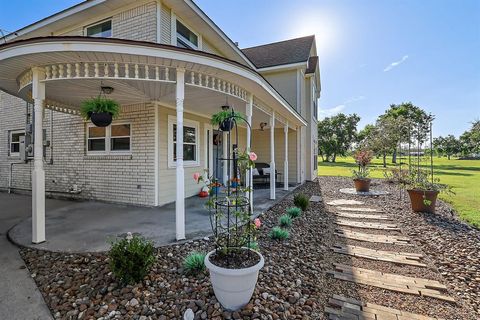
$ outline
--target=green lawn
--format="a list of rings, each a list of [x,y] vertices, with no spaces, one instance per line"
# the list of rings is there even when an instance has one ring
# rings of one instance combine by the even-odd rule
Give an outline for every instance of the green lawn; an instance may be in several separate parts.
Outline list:
[[[461,160],[442,158],[434,158],[434,168],[435,176],[440,178],[440,182],[448,184],[452,187],[455,194],[451,195],[441,194],[440,198],[452,204],[459,213],[462,219],[480,228],[480,160]],[[328,176],[351,176],[351,172],[356,166],[352,157],[338,158],[336,163],[324,163],[319,157],[319,175]],[[382,159],[374,159],[371,171],[371,176],[375,178],[383,178]],[[392,167],[391,162],[386,165]],[[408,159],[403,159],[404,164]]]

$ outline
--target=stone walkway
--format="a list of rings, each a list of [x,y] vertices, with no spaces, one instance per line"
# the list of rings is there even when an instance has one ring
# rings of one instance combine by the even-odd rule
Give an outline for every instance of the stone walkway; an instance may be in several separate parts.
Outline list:
[[[405,246],[411,245],[409,238],[397,235],[402,232],[397,224],[385,222],[394,218],[386,214],[381,209],[368,207],[358,201],[346,199],[337,199],[326,203],[334,207],[335,224],[339,225],[334,234],[340,238],[346,238],[364,242]],[[446,294],[447,287],[438,281],[394,273],[389,273],[348,265],[334,263],[334,269],[329,272],[336,280],[353,282],[357,284],[371,286],[399,293],[429,297],[449,302],[455,303],[455,299]],[[406,312],[399,310],[356,300],[341,296],[333,295],[324,311],[329,315],[329,319],[393,319],[397,320],[408,319],[434,319],[425,316]],[[359,246],[337,243],[330,248],[336,253],[351,256],[356,258],[372,260],[395,264],[400,268],[403,266],[424,268],[428,266],[422,261],[423,255],[409,252],[380,250]],[[367,233],[368,229],[377,233]]]

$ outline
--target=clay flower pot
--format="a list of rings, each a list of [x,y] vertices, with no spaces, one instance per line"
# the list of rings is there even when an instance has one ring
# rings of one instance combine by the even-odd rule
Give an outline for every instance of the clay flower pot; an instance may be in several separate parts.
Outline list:
[[[435,207],[436,201],[439,191],[427,190],[426,191],[417,189],[411,189],[407,191],[410,198],[412,210],[415,212],[420,212],[435,213]]]
[[[216,250],[209,252],[205,258],[205,264],[210,273],[210,278],[216,298],[225,309],[234,311],[239,309],[248,304],[253,294],[257,282],[259,270],[264,266],[264,258],[259,252],[246,248],[244,250],[251,250],[253,254],[258,254],[260,257],[260,261],[255,265],[247,268],[237,269],[229,269],[215,265],[211,262],[209,258]]]
[[[369,192],[370,185],[371,181],[371,179],[366,178],[364,179],[353,179],[356,191],[359,192]]]

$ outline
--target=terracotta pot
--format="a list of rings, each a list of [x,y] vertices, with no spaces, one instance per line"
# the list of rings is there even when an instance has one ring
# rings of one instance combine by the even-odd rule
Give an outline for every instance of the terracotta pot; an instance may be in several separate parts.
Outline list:
[[[422,212],[435,213],[435,207],[436,201],[439,191],[426,190],[428,191],[415,189],[407,190],[410,198],[412,209],[415,212]],[[424,203],[426,199],[428,203]]]
[[[98,113],[94,112],[90,114],[90,118],[93,124],[94,124],[98,127],[104,127],[109,126],[112,122],[112,113],[102,112]]]
[[[359,192],[369,192],[370,185],[371,181],[371,179],[366,178],[364,179],[353,179],[356,191]]]

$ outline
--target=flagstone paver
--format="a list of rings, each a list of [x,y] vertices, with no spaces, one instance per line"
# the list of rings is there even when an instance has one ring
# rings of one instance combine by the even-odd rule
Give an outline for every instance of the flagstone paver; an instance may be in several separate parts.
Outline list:
[[[367,192],[359,192],[354,188],[341,188],[339,191],[343,193],[348,194],[364,196],[377,196],[390,194],[386,191],[380,190],[371,190]]]
[[[328,305],[325,309],[325,312],[329,315],[329,319],[336,320],[359,319],[382,319],[405,320],[430,320],[441,319],[439,318],[433,318],[426,316],[412,313],[371,303],[367,302],[366,303],[350,298],[338,295],[333,295],[329,300]]]
[[[363,207],[349,207],[339,206],[337,209],[337,210],[342,211],[347,211],[364,212],[381,213],[384,211],[375,208]]]
[[[336,279],[353,282],[359,284],[367,285],[389,290],[413,295],[426,296],[454,303],[456,301],[452,298],[443,294],[447,289],[447,287],[436,280],[432,280],[387,273],[340,264],[334,264],[336,270],[328,272],[336,278]]]
[[[386,220],[393,220],[390,216],[386,215],[370,214],[365,214],[349,212],[344,212],[340,211],[335,213],[337,216],[345,218],[364,219]]]
[[[309,200],[311,202],[322,202],[322,198],[320,196],[316,195],[312,195]]]
[[[426,267],[427,265],[419,261],[424,257],[420,254],[402,252],[386,251],[378,250],[356,246],[348,245],[337,244],[332,246],[332,250],[337,253],[358,257],[374,260],[390,262],[394,263],[399,264],[411,265],[421,267]]]
[[[338,225],[352,227],[357,228],[370,229],[383,230],[396,231],[400,231],[396,224],[392,224],[373,222],[363,222],[353,221],[342,219],[338,219],[338,220],[334,222]]]
[[[390,235],[382,235],[359,232],[341,228],[335,229],[335,235],[341,237],[349,239],[367,242],[376,243],[396,244],[398,245],[411,246],[409,237]]]
[[[337,199],[327,202],[328,205],[336,206],[349,205],[364,205],[365,203],[366,202],[356,201],[358,200],[340,199]]]

